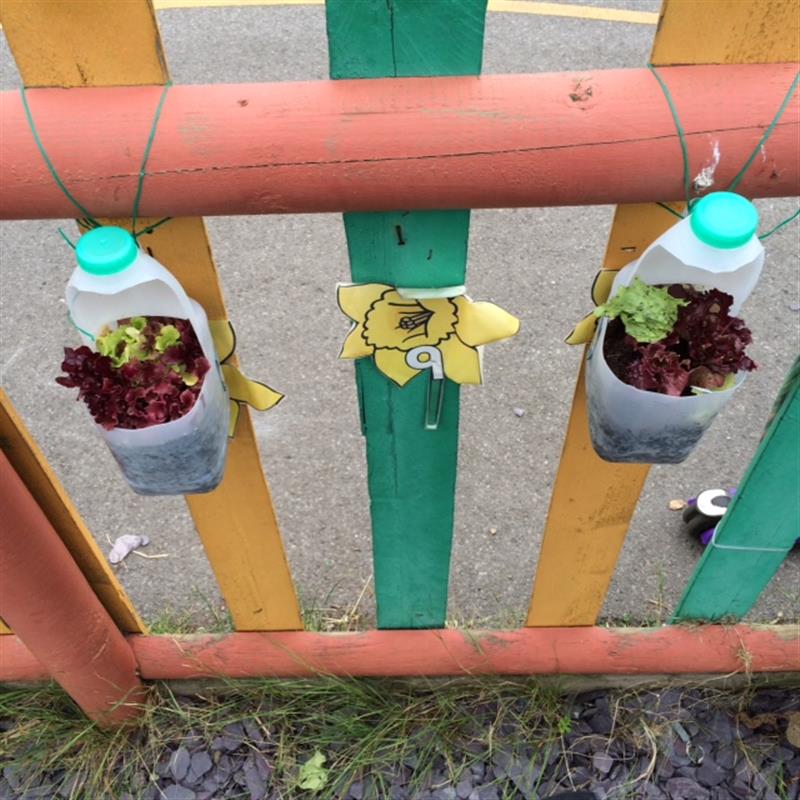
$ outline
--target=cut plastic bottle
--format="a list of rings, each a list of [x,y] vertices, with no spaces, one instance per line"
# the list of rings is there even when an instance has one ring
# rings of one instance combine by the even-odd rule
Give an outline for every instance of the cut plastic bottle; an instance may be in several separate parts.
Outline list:
[[[687,458],[721,409],[727,404],[745,379],[747,373],[739,372],[731,388],[684,397],[676,397],[635,388],[620,380],[605,363],[604,346],[609,319],[601,319],[587,355],[586,384],[590,432],[593,446],[600,457],[611,462],[651,463],[680,463]],[[757,283],[765,258],[763,246],[757,237],[758,214],[752,203],[742,196],[728,192],[715,192],[699,200],[688,217],[680,221],[651,244],[639,259],[621,270],[615,280],[610,293],[612,298],[621,286],[628,286],[636,276],[649,285],[689,284],[704,290],[716,288],[733,296],[731,314],[736,314]]]
[[[211,369],[204,375],[202,388],[193,407],[179,419],[139,429],[106,429],[96,426],[133,490],[143,495],[170,495],[204,493],[215,489],[223,477],[228,442],[229,400],[214,347],[206,315],[201,306],[189,297],[175,277],[153,257],[142,251],[128,232],[112,225],[90,230],[79,239],[76,250],[78,264],[67,285],[66,300],[70,315],[85,344],[94,349],[94,340],[104,329],[115,329],[119,320],[138,316],[149,317],[160,316],[189,320]]]

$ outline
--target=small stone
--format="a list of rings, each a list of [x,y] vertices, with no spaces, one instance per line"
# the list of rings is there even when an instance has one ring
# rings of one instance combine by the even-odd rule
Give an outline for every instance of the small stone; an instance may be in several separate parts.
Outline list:
[[[207,772],[214,766],[211,758],[207,751],[202,750],[192,754],[189,770],[187,774],[188,782],[193,783],[198,783]]]
[[[665,781],[671,778],[675,773],[675,768],[668,759],[663,759],[657,768],[657,774],[660,779]]]
[[[601,711],[594,715],[589,721],[589,725],[596,734],[607,736],[611,733],[613,726],[613,722],[610,714],[605,711]]]
[[[162,790],[161,797],[165,800],[196,800],[196,794],[193,790],[178,784],[172,784]]]
[[[246,759],[243,767],[246,787],[250,795],[250,800],[261,800],[266,796],[267,790],[267,783],[255,762],[254,758],[251,756]]]
[[[516,416],[520,418],[524,416],[526,411],[522,408],[518,407],[514,407],[513,412]]]
[[[602,774],[608,774],[614,764],[614,761],[612,757],[605,753],[595,753],[592,757],[592,764],[595,770],[596,770]]]
[[[461,779],[456,786],[456,793],[459,799],[460,800],[468,800],[473,788],[473,784],[471,780],[467,779]]]
[[[667,781],[666,788],[671,800],[710,800],[710,794],[708,790],[700,786],[696,781],[683,777],[674,777]]]
[[[457,800],[457,794],[455,788],[451,786],[445,786],[434,791],[432,796],[433,800]]]
[[[169,762],[169,771],[175,781],[179,782],[183,780],[187,773],[191,764],[191,757],[187,749],[180,745],[177,750],[172,755]]]
[[[789,305],[789,309],[794,312],[796,312],[800,311],[800,303],[792,303]]]
[[[491,785],[489,786],[483,786],[478,788],[478,800],[500,800],[499,790],[495,785]]]
[[[716,739],[721,745],[730,745],[734,739],[734,732],[733,721],[730,716],[721,711],[717,711],[711,719],[707,727],[712,737]]]
[[[667,796],[661,788],[652,783],[648,783],[644,788],[644,794],[642,800],[667,800]]]
[[[363,791],[363,783],[359,781],[355,781],[350,787],[349,796],[355,800],[362,800],[364,792]]]
[[[727,778],[727,772],[713,760],[707,756],[696,772],[696,778],[703,786],[712,787],[720,784]]]
[[[737,753],[732,745],[727,745],[718,748],[714,759],[718,766],[725,770],[730,770],[735,766],[737,759]]]
[[[682,499],[673,499],[669,501],[668,506],[669,510],[678,511],[682,510],[687,507],[687,502]]]
[[[674,741],[672,751],[669,756],[669,760],[675,768],[687,766],[691,764],[691,760],[687,753],[686,745],[680,740]]]

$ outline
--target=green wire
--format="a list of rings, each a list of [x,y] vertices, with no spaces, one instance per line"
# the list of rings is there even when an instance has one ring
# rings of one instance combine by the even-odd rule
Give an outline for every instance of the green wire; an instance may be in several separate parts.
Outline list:
[[[781,222],[766,233],[759,235],[758,239],[763,240],[767,238],[788,224],[800,215],[800,209],[799,209],[786,219]]]
[[[77,224],[84,229],[90,229],[102,226],[75,197],[69,191],[59,176],[46,151],[36,128],[28,102],[25,87],[21,87],[20,91],[27,121],[38,149],[50,173],[57,185],[68,199],[81,213],[81,218],[77,219]],[[172,82],[167,81],[164,86],[155,113],[145,148],[142,162],[140,167],[132,214],[132,233],[135,238],[144,233],[150,233],[158,227],[172,218],[166,217],[141,231],[137,233],[135,229],[139,211],[139,206],[143,190],[147,164],[154,141],[166,96]],[[63,231],[58,229],[62,237],[74,250],[75,246]]]
[[[678,134],[683,160],[683,175],[687,206],[689,212],[693,203],[690,197],[690,174],[688,152],[684,130],[680,121],[675,103],[666,84],[657,71],[654,65],[648,63],[648,67],[659,83],[668,105]],[[769,138],[780,120],[800,82],[800,71],[798,71],[780,107],[745,164],[728,187],[728,191],[735,190],[765,143]],[[767,232],[758,236],[762,241],[792,221],[800,215],[800,209],[792,215]],[[658,205],[676,216],[683,217],[665,204],[659,202]]]
[[[132,231],[135,238],[137,237],[136,228],[140,201],[143,189],[146,172],[146,168],[157,130],[158,125],[163,107],[171,82],[167,81],[165,84],[155,112],[151,128],[145,148],[142,163],[140,168],[137,189],[134,201],[132,216]]]
[[[668,87],[656,69],[654,65],[648,63],[648,67],[658,82],[661,88],[666,100],[673,119],[674,124],[678,134],[683,163],[683,174],[684,192],[688,210],[691,206],[691,199],[690,194],[691,184],[688,151],[684,130],[679,118],[677,109]]]
[[[662,202],[657,202],[656,205],[657,205],[680,219],[684,219],[684,215],[672,208],[668,205]]]
[[[139,236],[152,233],[154,230],[172,219],[172,217],[166,217],[144,228],[138,232],[134,233],[134,238],[138,239]]]
[[[56,183],[65,195],[81,213],[82,217],[86,218],[96,225],[100,225],[91,215],[83,205],[71,194],[62,181],[56,171],[45,150],[34,123],[29,105],[27,99],[25,87],[23,86],[20,90],[24,111],[35,142],[44,161],[51,175]]]
[[[730,184],[729,191],[734,191],[741,181],[744,175],[760,152],[761,148],[771,135],[787,107],[800,81],[800,71],[798,71],[778,111],[770,124],[765,131],[753,152],[743,167]]]
[[[65,242],[74,250],[76,249],[76,246],[64,231],[61,227],[58,227],[57,231]]]

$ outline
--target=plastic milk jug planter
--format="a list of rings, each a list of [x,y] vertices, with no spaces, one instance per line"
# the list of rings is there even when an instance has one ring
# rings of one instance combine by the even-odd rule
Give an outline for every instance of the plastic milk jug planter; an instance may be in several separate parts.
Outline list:
[[[703,391],[692,396],[673,396],[637,388],[622,381],[610,369],[603,351],[610,319],[603,318],[598,326],[587,356],[586,383],[590,432],[594,448],[603,459],[614,462],[657,463],[679,463],[685,460],[719,411],[726,405],[745,378],[745,372],[737,371],[728,387],[714,391]],[[649,285],[689,284],[698,290],[718,289],[734,297],[730,312],[735,315],[756,284],[764,262],[764,249],[756,234],[758,216],[754,206],[741,196],[726,192],[708,194],[697,203],[689,216],[680,221],[650,245],[640,258],[619,272],[609,295],[613,298],[622,286],[628,286],[637,278]]]
[[[105,331],[117,329],[118,321],[138,317],[167,317],[190,322],[210,369],[205,373],[200,391],[189,411],[179,418],[135,429],[97,427],[134,492],[147,495],[172,495],[210,492],[219,484],[223,476],[227,447],[230,409],[227,389],[222,379],[206,315],[201,306],[189,297],[174,276],[155,259],[139,249],[131,234],[120,228],[104,226],[88,232],[79,239],[76,250],[78,265],[67,284],[66,301],[73,322],[81,333],[84,344],[94,349],[95,339]]]

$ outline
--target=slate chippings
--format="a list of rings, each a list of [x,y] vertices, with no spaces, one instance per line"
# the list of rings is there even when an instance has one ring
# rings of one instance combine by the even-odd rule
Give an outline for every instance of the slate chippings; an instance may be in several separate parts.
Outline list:
[[[590,692],[568,699],[557,730],[522,728],[507,719],[489,732],[495,708],[487,707],[485,715],[474,714],[475,728],[445,756],[425,742],[424,731],[409,740],[418,748],[395,765],[383,763],[373,771],[351,769],[337,760],[337,746],[327,747],[330,776],[324,789],[316,794],[297,789],[297,766],[304,756],[298,753],[293,766],[288,768],[278,752],[291,737],[291,730],[270,732],[265,720],[245,718],[203,735],[192,729],[179,741],[165,743],[154,764],[143,764],[113,797],[125,800],[286,800],[291,798],[332,797],[344,800],[541,800],[565,790],[585,790],[596,800],[800,800],[800,750],[787,738],[787,725],[800,725],[800,692],[784,689],[762,690],[749,696],[673,688],[629,693]],[[37,775],[4,756],[0,769],[0,800],[81,798],[80,777],[58,769]],[[14,733],[14,720],[0,720],[0,733]]]

